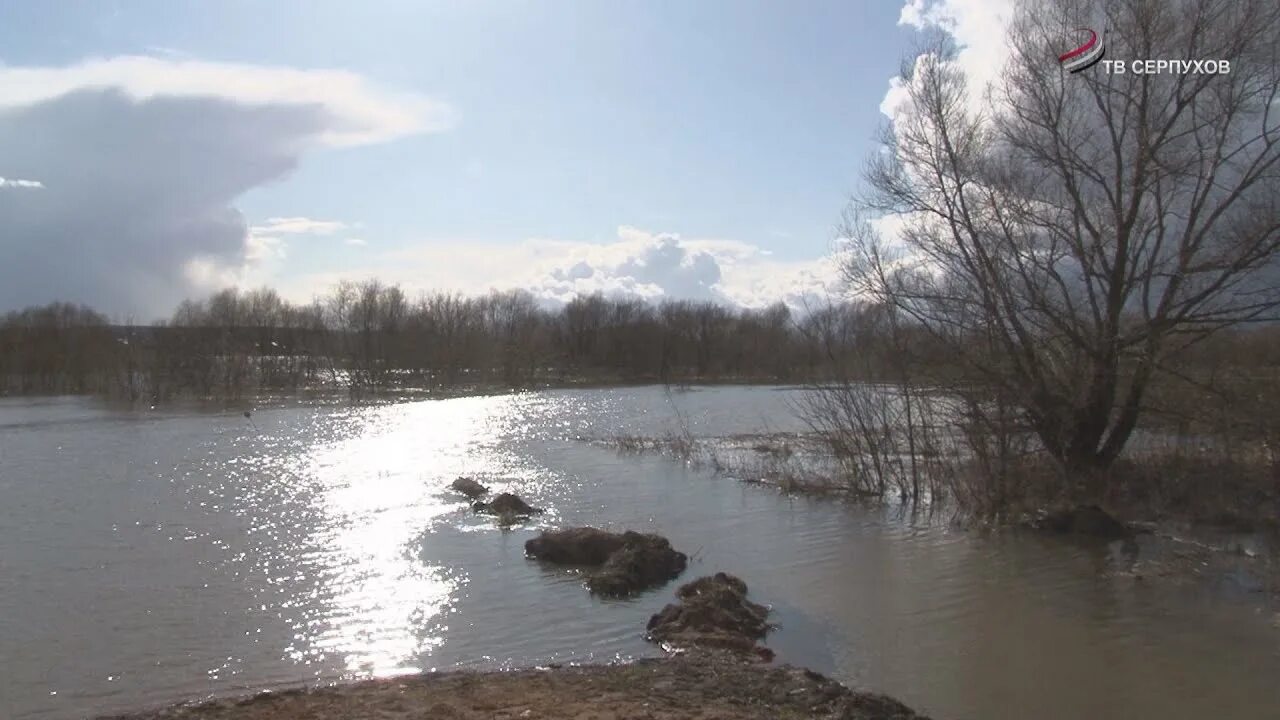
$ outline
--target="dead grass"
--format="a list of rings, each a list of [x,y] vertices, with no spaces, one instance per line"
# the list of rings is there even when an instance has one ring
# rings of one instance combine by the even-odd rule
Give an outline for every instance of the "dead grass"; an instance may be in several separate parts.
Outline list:
[[[654,438],[619,436],[611,444],[622,452],[659,453],[745,482],[768,485],[789,492],[890,501],[952,506],[961,517],[988,522],[1013,522],[1055,506],[1098,503],[1127,520],[1184,522],[1240,529],[1280,528],[1280,420],[1269,413],[1276,407],[1269,388],[1252,388],[1249,402],[1242,399],[1243,387],[1225,397],[1239,401],[1238,412],[1232,412],[1221,395],[1188,394],[1177,398],[1180,407],[1205,406],[1192,422],[1169,424],[1170,414],[1159,415],[1132,440],[1126,454],[1106,472],[1089,478],[1069,478],[1024,429],[1002,423],[998,429],[965,419],[988,413],[965,413],[963,404],[944,412],[936,405],[915,416],[920,423],[909,443],[903,433],[885,428],[901,414],[886,393],[833,396],[817,408],[829,419],[811,433],[742,436],[724,439],[700,439],[683,430]],[[951,430],[944,429],[943,417],[952,419]],[[1171,402],[1170,392],[1163,392],[1162,401]]]
[[[704,652],[621,665],[532,669],[515,671],[437,673],[370,681],[329,688],[287,690],[240,699],[219,700],[115,718],[121,720],[512,720],[519,718],[583,720],[768,720],[814,718],[853,720],[925,720],[900,703],[882,695],[852,691],[818,674],[798,668],[747,663],[718,653]]]

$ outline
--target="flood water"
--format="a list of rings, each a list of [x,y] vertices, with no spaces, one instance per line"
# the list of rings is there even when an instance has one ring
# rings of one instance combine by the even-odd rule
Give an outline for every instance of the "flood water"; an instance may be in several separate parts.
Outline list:
[[[119,410],[81,399],[0,400],[0,718],[75,718],[263,687],[459,667],[494,667],[638,657],[655,652],[642,638],[646,618],[670,599],[674,584],[626,602],[592,599],[576,577],[524,559],[523,544],[540,527],[579,524],[660,532],[694,559],[684,579],[724,569],[745,578],[755,599],[773,606],[780,629],[768,640],[781,660],[813,667],[852,685],[884,691],[937,718],[1280,718],[1280,614],[1248,584],[1145,582],[1121,571],[1135,551],[1017,534],[970,532],[895,508],[871,510],[782,494],[699,471],[660,455],[622,455],[597,440],[621,433],[660,435],[674,430],[673,401],[704,436],[795,430],[786,389],[722,387],[668,395],[660,388],[558,391],[360,407],[300,405],[255,411]],[[471,513],[447,485],[463,473],[520,493],[549,512],[532,525],[504,531]]]

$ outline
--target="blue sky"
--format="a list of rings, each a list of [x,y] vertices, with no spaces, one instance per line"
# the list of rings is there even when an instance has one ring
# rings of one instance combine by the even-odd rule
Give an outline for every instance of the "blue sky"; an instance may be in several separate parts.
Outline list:
[[[685,270],[699,252],[721,259],[719,274],[686,279],[690,294],[711,296],[729,268],[764,259],[785,273],[828,254],[835,223],[884,118],[879,108],[916,31],[900,25],[901,2],[271,2],[10,3],[0,24],[0,63],[9,68],[72,68],[90,61],[144,55],[172,65],[171,82],[179,82],[189,63],[321,71],[342,69],[389,98],[413,96],[448,108],[447,128],[392,133],[377,141],[306,147],[285,168],[228,185],[227,207],[242,214],[245,234],[265,237],[246,267],[224,249],[212,254],[226,271],[203,279],[279,285],[295,297],[319,290],[336,278],[383,273],[418,290],[447,284],[474,291],[531,281],[502,266],[506,247],[526,266],[529,252],[566,273],[579,263],[645,264],[647,250],[662,249]],[[144,298],[117,293],[84,300],[118,304],[118,312],[161,312]],[[271,218],[302,218],[329,223],[320,233],[274,232]],[[39,175],[38,157],[14,152],[25,173]],[[165,301],[205,287],[186,284],[155,295]],[[456,282],[447,274],[450,252],[476,254],[461,259]],[[756,295],[789,290],[755,277]],[[629,243],[610,261],[591,249]],[[0,147],[0,177],[23,177],[10,167]],[[17,191],[5,193],[0,212],[13,211]],[[51,300],[29,292],[0,303]],[[658,279],[649,297],[676,294]],[[182,137],[201,132],[188,121]]]

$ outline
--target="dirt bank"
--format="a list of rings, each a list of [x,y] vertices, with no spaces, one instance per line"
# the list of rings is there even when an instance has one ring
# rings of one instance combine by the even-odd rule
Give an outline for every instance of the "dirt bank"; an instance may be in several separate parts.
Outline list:
[[[696,654],[638,661],[632,664],[486,672],[450,672],[401,677],[312,690],[298,689],[123,716],[114,716],[114,720],[401,720],[557,719],[584,720],[778,720],[810,718],[853,720],[927,720],[890,697],[856,692],[818,674],[794,667],[743,663],[723,655],[700,651]]]

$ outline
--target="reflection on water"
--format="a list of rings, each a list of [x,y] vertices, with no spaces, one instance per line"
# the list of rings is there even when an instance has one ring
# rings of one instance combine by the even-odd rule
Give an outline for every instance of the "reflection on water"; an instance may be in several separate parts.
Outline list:
[[[585,439],[671,431],[673,412],[661,388],[536,393],[353,408],[297,406],[258,410],[253,416],[176,410],[120,412],[77,399],[0,401],[0,717],[64,718],[266,686],[463,666],[498,666],[635,657],[654,652],[642,639],[643,622],[669,599],[670,587],[627,602],[593,599],[574,576],[524,560],[522,543],[541,526],[584,523],[658,531],[695,558],[689,575],[723,569],[742,575],[782,626],[770,640],[782,659],[812,666],[853,684],[885,690],[939,717],[1131,718],[1265,717],[1280,706],[1280,629],[1267,595],[1243,579],[1226,590],[1203,583],[1153,583],[1128,570],[1156,547],[1103,547],[962,531],[895,509],[871,511],[777,494],[708,476],[661,457],[621,456]],[[711,436],[799,429],[786,409],[788,392],[765,388],[716,388],[674,396],[696,433]],[[496,490],[514,490],[550,511],[533,525],[501,531],[446,487],[460,474],[476,475]]]
[[[298,617],[293,619],[296,643],[287,650],[291,659],[325,661],[328,656],[343,658],[347,671],[377,675],[419,668],[412,659],[427,656],[441,642],[444,628],[439,622],[459,584],[445,565],[416,563],[408,547],[451,507],[440,495],[440,482],[429,482],[422,469],[450,473],[467,470],[466,454],[471,438],[503,432],[498,405],[509,402],[506,398],[387,406],[362,418],[363,425],[354,436],[332,443],[314,445],[310,453],[296,457],[290,475],[310,479],[319,489],[310,503],[318,518],[305,542],[312,550],[300,564],[286,553],[279,558],[300,581],[313,576],[317,587],[298,604]]]

